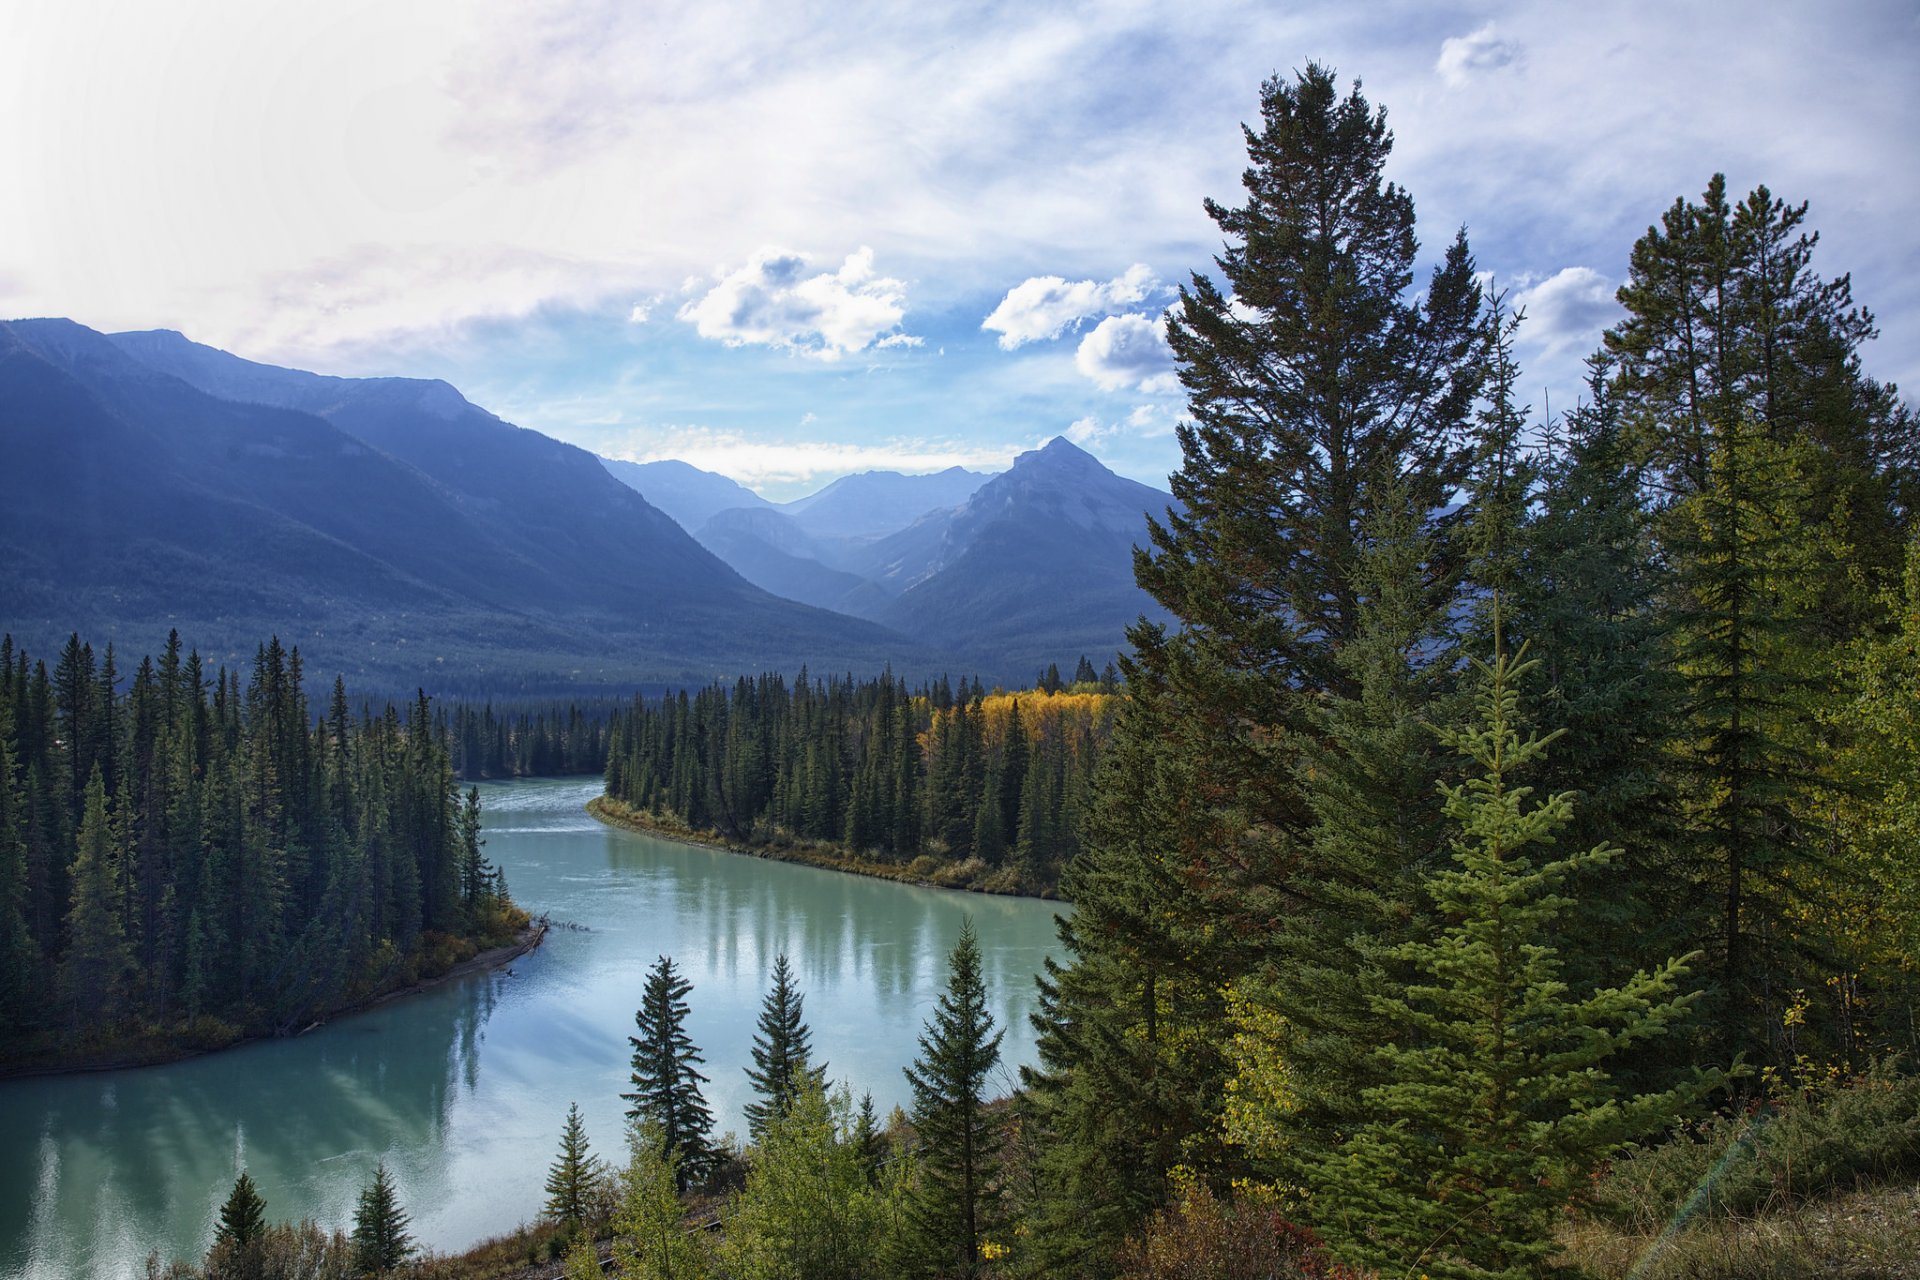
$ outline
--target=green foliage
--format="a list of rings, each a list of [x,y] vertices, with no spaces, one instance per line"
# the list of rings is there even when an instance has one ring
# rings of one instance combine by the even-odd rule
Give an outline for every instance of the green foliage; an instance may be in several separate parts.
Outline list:
[[[215,1235],[215,1243],[244,1246],[258,1240],[265,1230],[265,1202],[258,1192],[249,1174],[243,1171],[237,1178],[228,1198],[221,1208]]]
[[[382,1160],[377,1166],[374,1178],[359,1194],[351,1237],[355,1267],[360,1274],[370,1276],[388,1273],[403,1265],[416,1250],[407,1228],[411,1218],[401,1207],[389,1174]]]
[[[704,1060],[684,1028],[690,1009],[685,999],[692,985],[675,971],[672,960],[663,955],[649,971],[641,1004],[634,1017],[640,1035],[628,1037],[633,1048],[631,1078],[635,1091],[620,1095],[632,1105],[626,1114],[630,1122],[645,1126],[671,1155],[681,1191],[704,1178],[714,1157],[708,1140],[713,1118],[699,1086],[710,1081],[696,1067]]]
[[[625,1280],[701,1280],[710,1273],[704,1239],[687,1230],[679,1190],[683,1182],[679,1152],[652,1120],[642,1119],[629,1132],[629,1162],[620,1177],[620,1199],[612,1223],[615,1234],[613,1254],[617,1274]]]
[[[1853,1190],[1910,1180],[1920,1175],[1920,1077],[1900,1073],[1890,1061],[1875,1063],[1862,1078],[1809,1085],[1800,1095],[1703,1120],[1658,1145],[1638,1149],[1614,1162],[1594,1188],[1595,1209],[1612,1220],[1643,1231],[1658,1232],[1674,1221],[1710,1217],[1743,1217]]]
[[[788,1107],[769,1117],[751,1160],[744,1189],[732,1201],[717,1262],[727,1274],[746,1280],[875,1280],[895,1275],[892,1265],[901,1250],[897,1238],[904,1222],[904,1188],[896,1177],[876,1184],[871,1178],[845,1089],[828,1098],[816,1078],[804,1076]]]
[[[1334,1250],[1355,1263],[1392,1270],[1411,1266],[1437,1277],[1531,1277],[1553,1249],[1552,1226],[1599,1161],[1640,1135],[1662,1127],[1722,1077],[1712,1072],[1689,1087],[1635,1097],[1622,1091],[1605,1071],[1608,1060],[1634,1042],[1661,1036],[1697,998],[1682,989],[1686,963],[1677,959],[1615,987],[1575,998],[1562,980],[1553,927],[1570,904],[1561,890],[1573,869],[1612,861],[1617,851],[1604,846],[1537,863],[1528,849],[1549,846],[1570,817],[1571,797],[1564,793],[1532,803],[1532,789],[1513,780],[1546,751],[1545,739],[1519,736],[1519,682],[1535,665],[1497,651],[1492,666],[1481,665],[1484,686],[1475,723],[1439,734],[1475,770],[1464,783],[1443,788],[1457,868],[1431,871],[1424,885],[1445,925],[1435,937],[1402,943],[1387,954],[1409,972],[1405,986],[1374,1001],[1398,1036],[1375,1052],[1388,1080],[1363,1091],[1372,1119],[1314,1170],[1314,1217],[1338,1234]]]
[[[753,1141],[760,1141],[771,1119],[783,1113],[809,1081],[818,1084],[824,1077],[826,1064],[812,1064],[810,1032],[804,1020],[804,998],[795,986],[788,958],[783,954],[777,957],[773,971],[773,986],[764,999],[758,1026],[750,1051],[752,1062],[746,1073],[759,1099],[744,1107]]]
[[[443,739],[428,703],[354,716],[338,680],[325,717],[314,718],[302,687],[302,657],[271,640],[255,653],[248,678],[224,668],[213,675],[172,635],[160,660],[144,659],[127,682],[109,650],[103,661],[75,635],[52,673],[0,639],[0,955],[19,959],[0,980],[0,1057],[21,1062],[82,1059],[156,1045],[205,1043],[208,1027],[233,1028],[225,1037],[289,1032],[413,977],[441,954],[472,954],[474,938],[504,941],[526,922],[479,855],[477,796],[458,796]]]
[[[544,1212],[550,1218],[575,1228],[602,1217],[603,1190],[607,1175],[604,1163],[591,1151],[577,1102],[571,1104],[563,1129],[559,1153],[550,1168],[544,1189],[547,1195]]]
[[[1001,1141],[998,1122],[984,1109],[988,1076],[998,1062],[1003,1030],[994,1030],[992,1014],[987,1008],[977,939],[969,917],[950,956],[948,985],[920,1039],[920,1052],[905,1074],[913,1094],[912,1122],[923,1143],[921,1173],[912,1210],[918,1266],[930,1275],[972,1277],[980,1273],[981,1247],[996,1220],[997,1178]]]
[[[352,1246],[343,1234],[326,1232],[309,1220],[294,1224],[275,1224],[264,1227],[258,1238],[243,1246],[228,1242],[217,1242],[208,1253],[203,1272],[177,1264],[163,1274],[170,1280],[204,1276],[205,1280],[346,1280],[361,1274],[355,1265]]]
[[[927,688],[915,693],[892,675],[872,681],[810,680],[803,670],[792,685],[773,675],[663,697],[657,705],[638,700],[611,722],[606,770],[607,794],[637,815],[755,847],[817,844],[904,867],[924,857],[947,869],[978,857],[984,877],[1013,862],[1014,870],[993,880],[995,891],[1050,889],[1076,846],[1075,810],[1081,805],[1112,716],[1112,694],[1090,690],[1021,697],[963,685],[963,697]]]

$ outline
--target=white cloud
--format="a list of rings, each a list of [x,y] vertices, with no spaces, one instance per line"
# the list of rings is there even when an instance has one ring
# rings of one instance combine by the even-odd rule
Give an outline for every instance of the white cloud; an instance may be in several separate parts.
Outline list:
[[[1133,314],[1107,317],[1081,340],[1075,356],[1076,369],[1106,391],[1129,388],[1145,393],[1169,392],[1178,388],[1172,353],[1166,342],[1167,323],[1164,316],[1154,318]]]
[[[939,471],[956,465],[976,469],[1003,469],[1025,445],[1003,446],[908,439],[894,439],[855,443],[819,440],[769,440],[731,431],[700,427],[668,427],[633,433],[626,446],[607,455],[637,462],[676,459],[728,476],[758,491],[873,469],[918,473]]]
[[[1522,57],[1521,45],[1495,35],[1495,23],[1489,22],[1466,36],[1449,38],[1443,41],[1434,69],[1449,87],[1459,89],[1470,83],[1477,74],[1510,66]]]
[[[1164,289],[1158,279],[1146,264],[1133,264],[1122,275],[1104,283],[1092,280],[1068,281],[1058,275],[1032,277],[1013,287],[981,324],[981,329],[999,332],[998,344],[1002,350],[1012,350],[1026,343],[1056,338],[1065,330],[1095,316],[1109,315],[1141,302]]]
[[[1064,433],[1068,439],[1078,444],[1117,439],[1156,440],[1173,436],[1178,423],[1188,419],[1185,407],[1159,403],[1137,405],[1118,421],[1104,422],[1092,415],[1084,416],[1071,424]]]
[[[1067,439],[1076,444],[1084,445],[1098,440],[1113,433],[1114,427],[1102,424],[1096,417],[1086,416],[1071,423],[1064,433]]]
[[[1600,333],[1623,313],[1615,298],[1614,282],[1586,266],[1571,266],[1516,292],[1511,299],[1513,306],[1526,312],[1519,333],[1522,341],[1545,352],[1548,359],[1573,350],[1582,354],[1598,346]]]
[[[808,258],[769,247],[755,253],[744,266],[722,275],[718,283],[702,296],[682,306],[679,318],[694,325],[699,335],[735,346],[754,344],[790,350],[828,361],[877,346],[919,346],[919,338],[895,332],[905,313],[905,288],[901,281],[875,275],[872,249],[864,247],[848,256],[837,271],[807,274]]]

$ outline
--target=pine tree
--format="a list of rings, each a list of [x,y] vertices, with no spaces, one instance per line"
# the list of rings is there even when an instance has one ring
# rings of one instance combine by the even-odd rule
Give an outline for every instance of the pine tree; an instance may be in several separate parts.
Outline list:
[[[1204,911],[1185,872],[1189,864],[1183,802],[1200,784],[1190,771],[1199,752],[1168,747],[1188,725],[1171,715],[1160,685],[1128,663],[1129,696],[1119,710],[1111,749],[1100,763],[1084,852],[1063,873],[1062,888],[1076,908],[1056,922],[1065,963],[1046,962],[1037,1017],[1039,1069],[1022,1068],[1034,1125],[1041,1135],[1038,1203],[1029,1237],[1048,1273],[1070,1275],[1094,1269],[1163,1197],[1167,1170],[1184,1161],[1218,1162],[1217,1122],[1228,1072],[1224,1054],[1226,1012],[1221,993],[1244,960],[1244,944]]]
[[[1564,417],[1552,442],[1537,516],[1523,532],[1525,568],[1502,607],[1513,634],[1524,638],[1541,665],[1542,690],[1527,701],[1528,720],[1543,733],[1560,732],[1558,747],[1534,767],[1543,792],[1573,791],[1577,796],[1565,839],[1579,848],[1608,843],[1625,849],[1616,865],[1574,871],[1570,886],[1568,973],[1581,983],[1607,985],[1689,947],[1711,927],[1692,900],[1678,851],[1673,775],[1666,765],[1686,698],[1666,645],[1670,622],[1658,609],[1662,585],[1630,429],[1612,385],[1612,360],[1601,355],[1589,362],[1589,400]]]
[[[1419,510],[1385,485],[1354,575],[1364,594],[1358,631],[1340,658],[1358,693],[1325,697],[1302,755],[1300,786],[1314,819],[1305,861],[1288,886],[1299,906],[1274,923],[1268,966],[1258,977],[1233,984],[1242,1006],[1235,1027],[1236,1078],[1228,1087],[1242,1108],[1262,1091],[1255,1077],[1274,1056],[1287,1064],[1286,1104],[1280,1114],[1256,1118],[1256,1127],[1271,1124],[1285,1137],[1271,1146],[1289,1181],[1297,1183],[1311,1164],[1339,1145],[1369,1112],[1360,1095],[1378,1076],[1370,1050],[1393,1030],[1368,1003],[1380,966],[1380,952],[1425,925],[1413,890],[1441,843],[1439,806],[1433,792],[1442,767],[1423,722],[1446,692],[1452,665],[1446,634],[1449,599],[1429,592],[1437,551]],[[1229,1132],[1243,1129],[1248,1117],[1229,1108]],[[1285,1028],[1280,1043],[1263,1043],[1263,1030]]]
[[[221,1208],[215,1234],[215,1243],[243,1247],[257,1242],[265,1232],[265,1203],[247,1172],[238,1175],[228,1198]]]
[[[708,1140],[713,1118],[699,1087],[709,1079],[696,1069],[704,1060],[684,1028],[690,1009],[685,1000],[692,984],[676,973],[671,959],[663,955],[649,971],[641,1005],[635,1016],[640,1035],[628,1038],[633,1048],[631,1078],[635,1091],[620,1095],[632,1105],[626,1114],[631,1122],[648,1124],[672,1156],[681,1192],[704,1177],[712,1158]]]
[[[752,1064],[747,1070],[748,1079],[760,1100],[746,1104],[745,1111],[752,1139],[758,1142],[771,1118],[784,1112],[806,1081],[824,1079],[825,1065],[811,1063],[810,1031],[804,1020],[803,997],[794,984],[791,967],[785,953],[776,958],[772,974],[773,986],[764,998],[757,1029],[750,1049]]]
[[[1546,739],[1519,736],[1519,682],[1536,664],[1497,649],[1492,664],[1478,664],[1483,686],[1475,723],[1438,734],[1476,772],[1461,784],[1442,787],[1457,868],[1433,870],[1424,886],[1445,925],[1436,936],[1404,942],[1386,955],[1409,973],[1405,985],[1373,1001],[1400,1037],[1376,1049],[1384,1080],[1363,1092],[1372,1119],[1314,1170],[1313,1213],[1343,1259],[1393,1272],[1410,1267],[1435,1277],[1531,1280],[1555,1245],[1552,1227],[1598,1162],[1628,1142],[1671,1123],[1692,1100],[1724,1078],[1716,1071],[1664,1093],[1633,1096],[1618,1088],[1605,1070],[1611,1058],[1633,1043],[1660,1036],[1687,1014],[1697,995],[1682,989],[1689,958],[1670,960],[1617,986],[1574,998],[1562,980],[1555,927],[1570,903],[1561,891],[1574,868],[1613,861],[1618,850],[1603,846],[1537,864],[1529,847],[1550,845],[1569,820],[1572,798],[1565,792],[1529,805],[1533,790],[1513,780],[1546,751]]]
[[[380,1275],[400,1267],[416,1251],[408,1230],[409,1216],[401,1208],[389,1174],[382,1160],[377,1166],[374,1180],[360,1191],[351,1236],[355,1269],[362,1275]]]
[[[28,1023],[39,986],[40,954],[27,922],[29,871],[23,827],[24,797],[16,781],[11,709],[0,696],[0,1037],[12,1037]],[[0,666],[11,669],[9,656]]]
[[[1179,623],[1175,634],[1139,625],[1126,675],[1132,700],[1155,711],[1121,719],[1110,751],[1163,778],[1142,825],[1088,859],[1113,881],[1094,916],[1076,908],[1074,966],[1055,981],[1042,1053],[1050,1085],[1049,1227],[1094,1254],[1165,1196],[1164,1171],[1177,1162],[1224,1174],[1239,1156],[1219,1140],[1231,1030],[1224,990],[1265,966],[1276,922],[1316,907],[1313,890],[1341,873],[1315,864],[1314,812],[1302,787],[1301,745],[1314,736],[1323,698],[1359,699],[1359,676],[1340,656],[1360,632],[1367,595],[1358,571],[1383,501],[1424,514],[1444,511],[1468,474],[1467,421],[1484,372],[1481,298],[1464,235],[1449,245],[1422,292],[1416,294],[1413,200],[1383,176],[1392,134],[1357,89],[1343,96],[1331,71],[1316,65],[1263,85],[1259,126],[1246,130],[1245,203],[1206,206],[1227,241],[1217,261],[1226,286],[1195,273],[1170,318],[1168,335],[1193,420],[1177,429],[1184,461],[1172,484],[1181,506],[1150,526],[1151,550],[1136,554],[1136,579]],[[1435,516],[1427,590],[1443,599],[1460,578],[1457,516]],[[1094,812],[1117,801],[1104,789]]]
[[[545,1212],[548,1217],[570,1227],[577,1227],[596,1216],[606,1172],[603,1162],[591,1152],[577,1102],[571,1104],[564,1126],[559,1153],[551,1166],[544,1188],[547,1194]]]
[[[987,1008],[977,937],[970,918],[965,921],[949,961],[948,988],[920,1038],[920,1053],[905,1073],[913,1095],[912,1120],[922,1141],[922,1177],[914,1212],[922,1262],[933,1275],[973,1278],[980,1273],[980,1246],[995,1217],[1000,1139],[998,1127],[984,1109],[987,1076],[998,1062],[1003,1031],[994,1031],[992,1014]]]
[[[86,786],[84,810],[71,878],[73,899],[66,921],[69,944],[60,965],[64,998],[76,1027],[84,1020],[94,1025],[112,1027],[126,1008],[127,986],[133,970],[133,956],[123,927],[113,835],[101,771],[96,764]]]

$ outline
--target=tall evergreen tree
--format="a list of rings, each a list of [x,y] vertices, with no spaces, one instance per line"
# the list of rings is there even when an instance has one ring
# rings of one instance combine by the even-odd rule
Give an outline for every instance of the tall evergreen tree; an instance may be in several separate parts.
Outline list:
[[[620,1096],[632,1104],[626,1115],[631,1122],[648,1125],[673,1158],[681,1192],[704,1177],[712,1158],[708,1137],[713,1119],[700,1088],[709,1079],[696,1069],[704,1060],[684,1028],[690,1008],[685,999],[693,986],[676,972],[671,958],[662,955],[648,973],[641,1005],[635,1016],[639,1035],[628,1037],[633,1048],[631,1076],[634,1091]]]
[[[1446,927],[1392,949],[1386,958],[1409,971],[1405,986],[1373,999],[1398,1034],[1377,1049],[1383,1080],[1364,1091],[1371,1118],[1345,1146],[1327,1155],[1313,1173],[1312,1211],[1343,1258],[1388,1272],[1410,1267],[1437,1277],[1532,1280],[1556,1245],[1552,1232],[1568,1201],[1582,1195],[1595,1165],[1629,1141],[1670,1124],[1688,1102],[1723,1078],[1715,1072],[1667,1092],[1634,1096],[1617,1087],[1606,1071],[1609,1060],[1637,1041],[1657,1037],[1686,1015],[1697,996],[1683,989],[1687,960],[1670,960],[1617,986],[1573,997],[1562,978],[1554,927],[1570,903],[1561,891],[1576,866],[1610,863],[1618,851],[1604,846],[1537,863],[1529,848],[1551,844],[1570,816],[1572,796],[1565,792],[1531,804],[1532,790],[1514,779],[1545,752],[1546,739],[1520,736],[1518,683],[1536,664],[1495,651],[1472,724],[1439,734],[1476,771],[1463,783],[1443,788],[1457,867],[1432,871],[1424,885]]]
[[[370,1276],[385,1274],[401,1267],[416,1250],[407,1228],[411,1218],[401,1207],[389,1173],[382,1160],[377,1166],[373,1180],[360,1191],[351,1237],[355,1267],[361,1275]]]
[[[1217,261],[1225,286],[1196,273],[1170,318],[1168,333],[1193,420],[1179,428],[1183,465],[1171,482],[1181,506],[1150,526],[1151,549],[1136,555],[1136,578],[1178,621],[1173,635],[1144,624],[1133,631],[1129,692],[1156,713],[1121,719],[1110,754],[1161,757],[1152,767],[1175,779],[1143,828],[1116,843],[1138,851],[1110,862],[1110,875],[1147,881],[1073,930],[1078,947],[1052,995],[1042,1059],[1058,1082],[1060,1151],[1075,1152],[1051,1183],[1064,1206],[1098,1193],[1097,1168],[1116,1172],[1126,1215],[1137,1217],[1164,1195],[1163,1170],[1181,1160],[1215,1173],[1234,1157],[1217,1139],[1227,1077],[1227,986],[1271,964],[1266,942],[1281,919],[1329,909],[1319,891],[1344,869],[1320,864],[1301,748],[1318,734],[1324,698],[1361,699],[1361,670],[1342,655],[1362,631],[1368,600],[1360,569],[1385,505],[1419,513],[1433,541],[1422,596],[1444,601],[1459,581],[1463,551],[1449,504],[1469,473],[1468,420],[1484,374],[1482,300],[1464,235],[1455,239],[1419,294],[1413,200],[1383,174],[1393,142],[1384,117],[1355,89],[1342,96],[1332,71],[1313,64],[1296,76],[1265,83],[1258,127],[1246,129],[1245,203],[1206,206],[1227,241]],[[1084,1080],[1126,1080],[1133,1054],[1156,1060],[1152,1092],[1128,1083],[1108,1116]],[[1164,958],[1142,991],[1139,956]],[[1152,1156],[1130,1163],[1124,1153],[1145,1139]],[[1122,739],[1142,729],[1158,736],[1137,744]]]
[[[125,1012],[127,987],[133,968],[133,954],[125,936],[113,826],[108,811],[101,771],[96,763],[86,786],[84,811],[72,873],[73,899],[66,921],[69,943],[61,964],[62,993],[72,1021],[112,1027]]]
[[[750,1048],[752,1064],[746,1073],[759,1100],[746,1104],[745,1111],[753,1141],[759,1141],[772,1117],[783,1113],[806,1082],[823,1080],[826,1064],[814,1064],[811,1059],[810,1031],[804,1020],[803,997],[795,985],[787,955],[779,955],[772,971],[773,986],[764,998],[757,1029]]]
[[[987,1077],[997,1063],[1004,1030],[995,1030],[987,1005],[977,937],[969,917],[950,956],[947,990],[919,1040],[920,1052],[905,1073],[913,1095],[912,1120],[922,1140],[922,1177],[914,1212],[922,1263],[931,1275],[973,1278],[981,1272],[980,1246],[995,1218],[1000,1141],[998,1126],[985,1110]]]

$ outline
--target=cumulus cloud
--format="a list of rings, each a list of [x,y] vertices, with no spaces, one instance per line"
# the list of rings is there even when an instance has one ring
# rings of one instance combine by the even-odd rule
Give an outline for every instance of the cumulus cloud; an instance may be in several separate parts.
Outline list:
[[[680,308],[678,318],[694,325],[699,335],[735,346],[751,344],[787,349],[828,361],[873,347],[919,346],[920,338],[896,332],[905,312],[905,288],[901,281],[876,275],[871,248],[863,247],[847,257],[837,271],[809,274],[806,256],[763,247],[743,266],[722,275],[717,285]]]
[[[1586,266],[1570,266],[1517,292],[1512,299],[1515,308],[1525,309],[1526,317],[1520,331],[1521,339],[1552,357],[1574,349],[1583,352],[1597,346],[1600,333],[1622,313],[1616,301],[1614,282]]]
[[[691,426],[656,428],[629,438],[628,446],[609,455],[637,462],[677,459],[700,468],[726,475],[756,490],[806,483],[859,471],[878,469],[915,473],[934,472],[958,465],[978,470],[1005,468],[1021,447],[901,438],[857,443],[821,440],[769,440],[726,430]]]
[[[1449,88],[1462,88],[1480,74],[1512,65],[1521,58],[1521,45],[1497,36],[1494,23],[1489,22],[1467,35],[1444,39],[1434,68]]]
[[[1166,318],[1130,314],[1107,317],[1081,340],[1075,356],[1076,369],[1103,389],[1111,391],[1129,388],[1148,394],[1175,390],[1178,385],[1172,353],[1166,342],[1167,325]]]
[[[1058,275],[1032,277],[1013,287],[982,323],[981,329],[999,333],[998,344],[1002,350],[1013,350],[1026,343],[1051,339],[1093,317],[1113,314],[1141,302],[1163,289],[1158,279],[1146,264],[1133,264],[1122,275],[1104,283],[1092,280],[1068,281]]]

